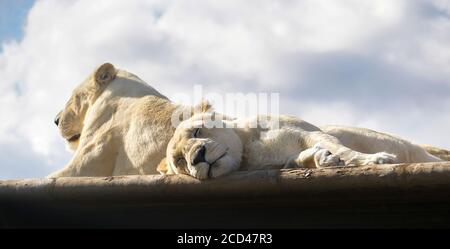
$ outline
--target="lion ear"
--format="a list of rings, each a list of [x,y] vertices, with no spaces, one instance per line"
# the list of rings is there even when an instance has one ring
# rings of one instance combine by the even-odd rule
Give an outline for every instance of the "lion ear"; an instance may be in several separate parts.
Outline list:
[[[200,104],[194,107],[194,109],[193,114],[198,113],[203,113],[212,112],[213,110],[212,106],[208,100],[202,100]]]
[[[173,171],[168,164],[166,158],[163,158],[160,162],[158,166],[157,167],[157,171],[162,175],[174,175],[174,173]]]
[[[106,85],[112,81],[115,78],[116,74],[116,70],[114,66],[110,63],[103,63],[95,72],[95,81],[97,85],[101,86]]]

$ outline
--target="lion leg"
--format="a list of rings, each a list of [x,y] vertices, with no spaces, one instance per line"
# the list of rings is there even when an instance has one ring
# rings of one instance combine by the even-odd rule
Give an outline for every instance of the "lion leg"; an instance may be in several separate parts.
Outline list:
[[[339,155],[333,154],[327,149],[323,148],[317,143],[310,147],[302,141],[308,133],[298,129],[286,128],[273,130],[266,134],[266,137],[252,143],[247,149],[247,150],[252,157],[251,163],[256,164],[253,166],[262,165],[279,165],[283,168],[314,168],[319,167],[342,166],[344,163]]]
[[[314,155],[318,152],[318,148],[314,147],[305,150],[299,153],[299,155],[292,156],[292,157],[288,159],[288,160],[283,167],[283,169],[294,168],[315,168]]]
[[[328,150],[333,154],[338,156],[345,161],[345,165],[352,166],[357,166],[377,164],[385,164],[396,163],[397,159],[395,155],[384,152],[377,153],[373,154],[367,154],[355,151],[343,145],[337,138],[322,132],[305,132],[301,142],[307,147],[310,148],[315,146],[319,143],[319,146]]]
[[[72,168],[72,167],[67,166],[63,168],[48,175],[46,178],[55,178],[62,177],[71,176],[73,175]]]
[[[317,144],[313,147],[303,151],[297,156],[290,158],[283,168],[319,168],[326,167],[345,166],[344,162],[338,155],[332,154],[328,149],[321,148],[319,144]]]
[[[301,133],[293,129],[277,129],[275,130],[271,130],[263,137],[250,141],[245,148],[247,160],[246,166],[251,169],[259,169],[276,168],[291,167],[298,168],[295,164],[288,166],[287,162],[290,159],[296,159],[293,156],[297,157],[302,150],[299,145],[298,141]]]
[[[113,143],[111,143],[110,135],[96,141],[79,147],[75,153],[74,157],[71,160],[64,168],[51,174],[47,176],[47,178],[66,177],[89,176],[111,176],[113,171],[116,159],[115,156],[110,156],[117,154],[112,150],[115,148]]]
[[[339,155],[333,154],[328,150],[326,149],[319,149],[314,155],[314,161],[315,165],[317,168],[330,167],[345,166],[345,162],[343,161]]]

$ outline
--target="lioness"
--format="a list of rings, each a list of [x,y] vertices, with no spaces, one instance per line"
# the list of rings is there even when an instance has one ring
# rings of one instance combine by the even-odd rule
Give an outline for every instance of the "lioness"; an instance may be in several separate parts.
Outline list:
[[[74,156],[64,168],[47,176],[50,177],[75,176],[106,176],[136,174],[155,174],[158,163],[164,157],[167,144],[171,137],[175,128],[171,125],[171,117],[173,110],[181,107],[172,103],[164,96],[136,76],[123,70],[117,69],[110,63],[105,63],[99,67],[83,82],[75,89],[65,107],[56,117],[54,122],[67,142],[69,148],[75,151]]]
[[[166,156],[158,166],[158,171],[162,174],[187,174],[199,179],[216,178],[240,169],[246,170],[276,168],[342,166],[346,165],[353,166],[407,162],[438,162],[443,160],[430,154],[423,148],[398,137],[361,128],[342,127],[334,126],[324,127],[325,132],[319,128],[298,118],[287,116],[278,116],[279,124],[277,128],[270,125],[270,121],[274,117],[260,116],[248,119],[223,120],[214,117],[215,113],[208,112],[197,114],[181,123],[177,128],[167,147]],[[264,128],[259,125],[255,128],[249,124],[257,124],[260,120],[269,120],[269,126]],[[214,128],[211,123],[214,119]]]
[[[64,168],[47,176],[50,177],[75,176],[106,176],[140,174],[156,174],[158,163],[165,157],[167,146],[175,131],[172,121],[174,111],[195,113],[210,110],[209,104],[205,102],[196,107],[183,106],[172,103],[164,96],[136,76],[124,70],[118,69],[108,62],[96,68],[93,73],[74,90],[64,109],[57,115],[54,121],[67,143],[68,147],[74,151],[74,156]],[[363,151],[366,137],[354,134],[358,129],[337,129],[331,128],[327,130],[349,147],[355,146]],[[339,164],[341,157],[334,155],[330,157],[324,147],[332,152],[335,151],[323,145],[314,147],[302,154],[312,153],[321,166]],[[251,138],[259,138],[259,134],[262,130],[255,129],[251,130],[242,130],[230,131],[243,137],[233,140],[241,143]],[[295,119],[286,118],[284,122],[305,131],[321,131],[317,127]],[[262,150],[258,161],[245,167],[250,168],[260,168],[272,162],[271,154],[264,155]],[[436,155],[450,158],[450,152],[430,146],[425,146],[427,150]],[[379,154],[381,162],[389,162],[392,156]],[[240,158],[239,153],[241,146],[236,146],[237,152],[233,159]],[[394,138],[393,147],[399,143]],[[376,156],[368,161],[379,160]],[[212,156],[211,151],[207,151],[208,157]],[[298,146],[291,149],[298,152]],[[300,148],[306,148],[312,144],[308,144]],[[214,176],[221,175],[214,172]],[[260,147],[264,144],[259,141]],[[301,162],[306,165],[305,160]]]

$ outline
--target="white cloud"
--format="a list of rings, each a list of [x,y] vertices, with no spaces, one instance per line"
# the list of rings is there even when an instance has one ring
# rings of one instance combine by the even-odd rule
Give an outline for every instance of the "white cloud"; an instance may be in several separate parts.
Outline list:
[[[283,111],[303,115],[305,119],[324,124],[328,122],[367,126],[395,132],[410,138],[450,147],[450,143],[435,131],[449,126],[450,122],[442,113],[429,110],[438,104],[411,107],[406,99],[421,96],[436,101],[435,94],[449,95],[431,84],[450,86],[449,20],[448,1],[364,1],[356,0],[334,1],[316,0],[292,1],[194,1],[136,1],[87,0],[69,1],[44,0],[37,1],[29,14],[22,41],[3,44],[3,51],[0,55],[0,114],[3,118],[0,124],[0,153],[13,143],[29,150],[30,157],[40,162],[39,177],[63,165],[71,157],[65,150],[62,140],[52,122],[54,116],[63,106],[75,85],[82,81],[99,63],[109,61],[136,74],[167,95],[181,91],[192,92],[193,84],[203,84],[205,90],[224,91],[280,91]],[[394,103],[374,86],[376,80],[381,80],[390,95],[403,94],[401,99]],[[406,119],[417,120],[422,115],[430,122],[422,122],[411,130]],[[410,90],[421,84],[430,84],[431,91],[420,93]],[[412,78],[425,81],[402,82],[399,89],[396,80]],[[23,154],[13,153],[11,157],[23,162]],[[388,108],[379,102],[380,98],[395,106]],[[450,105],[442,105],[440,111],[450,113]],[[406,110],[401,120],[397,112],[400,107]],[[377,71],[370,71],[370,65],[378,65]],[[297,90],[307,99],[296,98]],[[423,6],[435,11],[424,13]],[[6,176],[4,169],[0,169],[0,177]],[[402,94],[401,86],[410,89]],[[348,73],[344,69],[358,68]],[[357,98],[357,94],[365,94],[363,98]],[[24,176],[17,170],[17,177]],[[379,104],[380,111],[373,110]],[[360,61],[349,60],[359,57]]]
[[[392,133],[419,144],[431,144],[448,148],[450,144],[448,140],[450,136],[450,130],[445,128],[450,126],[450,115],[448,115],[450,108],[450,98],[442,101],[443,105],[435,109],[407,108],[403,110],[395,110],[389,111],[383,110],[365,110],[354,105],[350,102],[302,103],[300,109],[291,112],[296,114],[304,119],[317,125],[342,125],[363,127],[384,132]]]

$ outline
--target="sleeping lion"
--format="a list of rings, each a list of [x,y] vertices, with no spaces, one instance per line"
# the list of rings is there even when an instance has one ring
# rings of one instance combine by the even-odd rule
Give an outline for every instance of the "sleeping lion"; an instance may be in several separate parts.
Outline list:
[[[320,128],[298,118],[289,116],[280,116],[276,118],[278,125],[271,124],[275,117],[261,116],[244,119],[225,119],[212,112],[196,113],[190,118],[180,123],[168,144],[165,157],[160,163],[157,169],[162,174],[187,174],[199,179],[217,178],[238,170],[247,170],[279,168],[308,168],[342,166],[357,166],[379,164],[433,162],[438,162],[443,160],[428,153],[424,148],[396,136],[361,128],[337,126],[329,126]],[[260,121],[265,119],[264,126]]]

